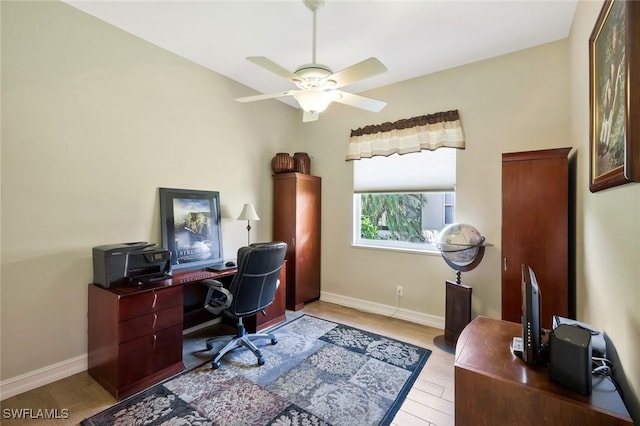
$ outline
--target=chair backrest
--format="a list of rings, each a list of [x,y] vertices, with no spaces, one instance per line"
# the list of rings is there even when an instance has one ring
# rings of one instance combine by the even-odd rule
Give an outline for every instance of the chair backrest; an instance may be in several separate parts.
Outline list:
[[[233,295],[232,305],[227,309],[228,313],[238,317],[250,316],[264,309],[273,302],[278,284],[279,275],[286,255],[287,244],[283,242],[271,242],[269,243],[256,243],[239,249],[237,256],[237,272],[228,289]]]

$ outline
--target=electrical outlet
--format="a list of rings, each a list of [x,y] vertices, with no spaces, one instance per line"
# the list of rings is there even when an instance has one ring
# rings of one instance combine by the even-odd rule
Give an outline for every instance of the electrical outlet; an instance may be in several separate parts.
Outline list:
[[[396,289],[396,294],[398,297],[402,297],[403,295],[403,287],[401,286],[397,286]]]

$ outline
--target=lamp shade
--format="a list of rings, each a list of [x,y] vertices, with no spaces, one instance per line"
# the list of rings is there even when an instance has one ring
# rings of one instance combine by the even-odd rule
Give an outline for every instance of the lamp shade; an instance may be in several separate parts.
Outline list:
[[[244,204],[243,210],[242,211],[238,218],[238,220],[252,220],[256,221],[260,219],[257,214],[253,205],[254,204]]]

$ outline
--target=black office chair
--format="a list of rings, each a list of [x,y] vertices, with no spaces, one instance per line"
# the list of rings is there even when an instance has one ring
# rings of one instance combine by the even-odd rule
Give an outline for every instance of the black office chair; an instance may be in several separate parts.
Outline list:
[[[247,334],[243,324],[243,318],[251,316],[262,311],[273,302],[279,282],[279,276],[286,254],[287,244],[283,242],[255,243],[239,249],[237,256],[237,272],[228,288],[224,288],[221,282],[214,280],[206,280],[201,282],[209,288],[205,303],[205,308],[216,315],[221,313],[237,320],[237,331],[235,336],[228,336],[216,337],[206,340],[207,350],[212,350],[214,341],[222,339],[232,339],[216,355],[212,362],[213,369],[220,368],[220,359],[231,350],[244,346],[251,350],[258,359],[258,365],[263,365],[265,361],[261,351],[251,342],[258,339],[270,339],[273,346],[278,342],[274,334]]]

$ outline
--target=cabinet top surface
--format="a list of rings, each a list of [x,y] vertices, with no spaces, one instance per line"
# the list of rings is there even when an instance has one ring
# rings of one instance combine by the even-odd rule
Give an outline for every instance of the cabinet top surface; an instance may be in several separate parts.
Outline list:
[[[207,279],[217,279],[235,275],[238,269],[229,269],[224,271],[216,271],[198,270],[174,272],[171,278],[141,285],[132,285],[109,288],[107,289],[94,284],[89,284],[121,296],[123,296],[161,289],[186,285],[195,284]]]
[[[278,173],[273,175],[274,180],[275,179],[301,179],[318,180],[322,179],[318,176],[310,175],[309,174],[305,174],[294,172],[290,172],[288,173]]]
[[[457,343],[455,358],[455,369],[469,370],[498,380],[510,382],[553,395],[565,399],[570,399],[579,403],[597,407],[605,411],[628,417],[628,413],[616,391],[615,386],[607,378],[593,376],[593,390],[591,396],[583,395],[550,380],[547,366],[539,366],[529,365],[511,352],[510,347],[513,337],[521,336],[521,325],[517,323],[478,316],[462,332]]]
[[[563,148],[559,148],[543,150],[528,151],[522,152],[518,152],[502,153],[502,161],[512,161],[533,160],[537,160],[553,158],[566,158],[569,154],[572,149],[571,147],[565,147]]]

